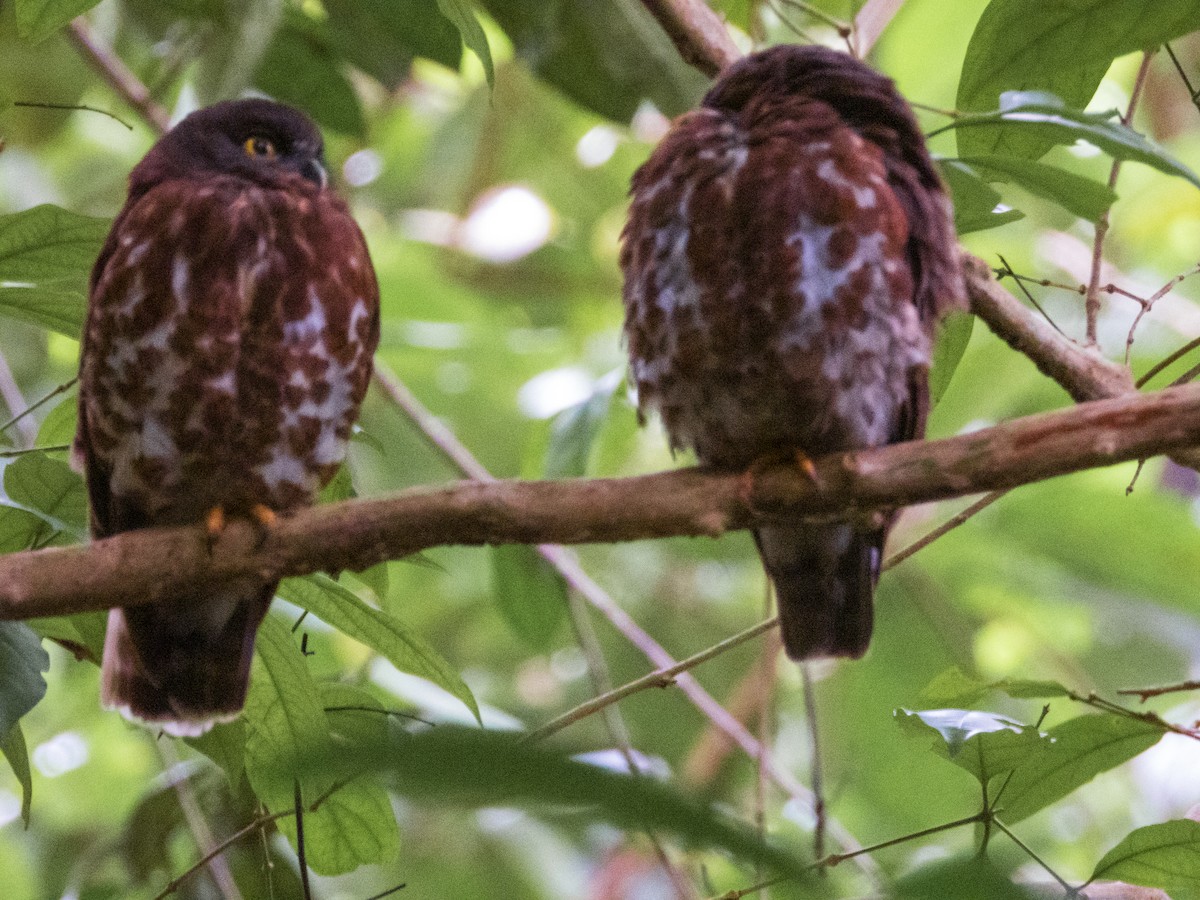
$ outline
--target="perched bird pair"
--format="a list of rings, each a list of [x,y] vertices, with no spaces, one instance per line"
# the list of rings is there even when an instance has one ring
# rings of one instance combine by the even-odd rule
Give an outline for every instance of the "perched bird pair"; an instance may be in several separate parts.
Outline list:
[[[923,434],[932,323],[961,293],[948,204],[912,115],[889,81],[846,55],[814,47],[780,47],[750,56],[723,75],[697,110],[682,117],[636,176],[621,262],[625,275],[626,332],[641,408],[659,410],[674,447],[691,447],[703,463],[735,470],[776,454],[816,455],[904,441]],[[229,514],[263,521],[310,503],[344,458],[350,429],[366,389],[379,332],[378,289],[362,235],[324,176],[319,132],[301,113],[266,100],[223,103],[191,115],[160,140],[131,174],[129,194],[94,269],[82,355],[77,454],[85,468],[96,538],[140,527],[222,521]],[[176,734],[196,734],[238,713],[244,701],[255,635],[276,586],[251,580],[194,587],[187,597],[111,611],[104,654],[101,696],[105,705]],[[871,632],[871,604],[886,528],[801,524],[760,527],[755,539],[778,593],[785,646],[792,657],[863,654]]]

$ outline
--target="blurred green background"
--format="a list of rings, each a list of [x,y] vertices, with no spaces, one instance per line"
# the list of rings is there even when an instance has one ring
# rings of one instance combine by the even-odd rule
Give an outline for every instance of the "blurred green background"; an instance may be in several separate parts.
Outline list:
[[[467,4],[429,0],[103,0],[85,18],[91,39],[120,58],[175,119],[203,103],[253,90],[305,107],[325,129],[331,168],[369,239],[384,298],[380,358],[496,476],[629,475],[677,466],[655,421],[640,431],[624,385],[618,252],[629,178],[675,115],[693,105],[705,88],[636,0],[482,0],[478,10],[495,79],[444,14]],[[1200,667],[1200,536],[1196,474],[1150,461],[1128,497],[1133,464],[1019,489],[881,579],[875,642],[864,661],[813,667],[829,811],[864,844],[972,814],[979,794],[971,779],[897,728],[892,710],[933,706],[921,691],[951,665],[985,682],[1006,678],[1054,679],[1083,694],[1181,680]],[[195,811],[218,840],[254,818],[255,796],[190,747],[140,730],[98,707],[97,667],[49,641],[48,695],[21,723],[32,764],[33,803],[29,828],[21,822],[22,783],[0,766],[0,893],[7,898],[151,898],[198,857]],[[443,547],[349,585],[435,646],[472,689],[490,726],[534,727],[595,693],[559,580],[526,553]],[[597,824],[575,810],[461,809],[391,797],[400,846],[386,861],[313,882],[318,897],[360,900],[406,882],[398,896],[450,898],[673,897],[644,835]],[[16,14],[42,6],[61,16],[70,3],[0,4],[0,214],[51,203],[86,216],[111,217],[123,202],[125,175],[155,139],[63,30],[19,35]],[[578,548],[584,569],[678,660],[763,618],[764,580],[747,534]],[[1020,837],[1067,879],[1085,880],[1098,858],[1132,828],[1183,816],[1200,798],[1200,746],[1171,734],[1153,748],[1019,824]],[[800,853],[810,843],[811,815],[769,782],[760,801],[757,762],[714,739],[709,723],[676,688],[641,692],[619,705],[634,747],[675,784],[708,797],[750,822],[761,805],[768,830]],[[1200,246],[1200,189],[1132,162],[1120,172],[1103,277],[1143,297],[1195,266]],[[954,109],[963,59],[987,0],[907,0],[869,58],[915,102]],[[1067,395],[980,325],[929,424],[934,437],[1070,404]],[[699,682],[770,744],[781,768],[810,784],[811,747],[798,668],[775,659],[770,692],[745,693],[763,664],[757,641],[697,669]],[[964,237],[966,246],[994,264],[1073,286],[1088,278],[1094,226],[1015,185],[995,186],[1026,218]],[[434,721],[469,721],[465,706],[312,618],[305,621],[313,678],[359,686],[379,702]],[[458,476],[386,396],[371,393],[349,467],[354,491],[365,496]],[[79,346],[63,333],[0,318],[0,351],[24,404],[34,402],[74,376]],[[1134,124],[1192,169],[1200,168],[1200,115],[1169,58],[1156,55]],[[732,0],[717,4],[743,45],[814,38],[837,44],[829,24],[803,4]],[[1160,300],[1139,326],[1130,363],[1137,374],[1200,332],[1200,277]],[[247,839],[226,857],[244,897],[299,897],[294,855],[278,833]],[[972,847],[969,827],[873,854],[889,878]],[[703,897],[750,884],[755,873],[721,855],[671,851]],[[654,668],[609,622],[589,613],[615,685]],[[1126,54],[1108,69],[1088,109],[1126,108],[1140,55]],[[1137,302],[1105,294],[1099,344],[1121,361]],[[1031,288],[1065,334],[1083,337],[1083,304],[1077,292]],[[1112,161],[1086,147],[1056,147],[1043,161],[1103,183]],[[963,501],[907,510],[892,537],[899,549],[965,505]],[[73,391],[31,416],[51,445],[72,433]],[[848,864],[833,870],[814,896],[862,896],[874,888],[862,871]],[[572,749],[609,750],[615,741],[596,716],[565,733]],[[1019,878],[1045,877],[1011,842],[992,840],[992,859]],[[981,707],[1034,723],[1044,702],[988,694]],[[1195,722],[1200,705],[1184,693],[1151,704],[1172,722]],[[1200,43],[1193,34],[1172,44],[1193,83],[1200,83]],[[86,105],[116,113],[127,125],[101,113],[10,106],[13,101]],[[180,887],[180,897],[223,896],[203,872]],[[1088,711],[1061,697],[1051,701],[1047,727]],[[811,6],[848,23],[859,3],[825,0]],[[933,139],[935,152],[957,155],[953,132]],[[78,539],[80,519],[68,521],[52,541]],[[33,436],[13,427],[2,436],[17,449]],[[180,807],[180,780],[198,809]],[[920,111],[929,131],[946,118]],[[771,897],[809,896],[783,885]]]

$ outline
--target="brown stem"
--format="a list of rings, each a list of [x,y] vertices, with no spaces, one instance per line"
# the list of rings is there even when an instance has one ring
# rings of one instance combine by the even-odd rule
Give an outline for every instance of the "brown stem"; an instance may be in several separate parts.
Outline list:
[[[115,54],[95,40],[83,18],[77,18],[68,25],[68,35],[89,63],[120,96],[127,101],[160,136],[169,129],[170,119],[169,113],[153,99],[145,85],[125,65]]]
[[[741,53],[733,42],[721,18],[703,3],[692,0],[643,0],[643,4],[672,40],[684,60],[707,75],[712,76],[741,57]]]
[[[714,536],[761,522],[869,518],[875,511],[1011,487],[1081,470],[1188,448],[1200,443],[1200,386],[1186,385],[1154,393],[1083,404],[1068,410],[1037,415],[938,441],[912,442],[850,454],[832,454],[815,462],[816,479],[788,465],[762,470],[748,499],[741,474],[689,469],[624,479],[470,482],[408,490],[389,497],[349,501],[303,510],[280,520],[265,541],[248,522],[231,522],[211,552],[201,527],[135,530],[83,546],[49,548],[0,556],[0,619],[21,619],[172,599],[197,582],[216,584],[239,578],[273,579],[322,571],[359,570],[437,546],[518,543],[607,543],[673,536]]]

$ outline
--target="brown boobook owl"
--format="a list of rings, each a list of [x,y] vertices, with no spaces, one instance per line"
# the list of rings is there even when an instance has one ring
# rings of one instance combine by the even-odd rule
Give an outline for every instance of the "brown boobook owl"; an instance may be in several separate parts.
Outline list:
[[[94,538],[151,526],[209,523],[214,529],[228,515],[253,517],[266,527],[273,516],[309,504],[345,458],[350,431],[368,384],[378,333],[378,286],[363,237],[344,204],[327,185],[319,131],[301,112],[269,101],[254,99],[219,104],[189,115],[155,145],[130,175],[128,195],[93,270],[81,359],[79,417],[74,456],[85,468]],[[233,583],[195,584],[181,596],[110,612],[102,668],[102,703],[174,734],[193,735],[237,715],[244,702],[256,632],[277,585],[247,578]]]
[[[641,411],[658,410],[674,448],[692,448],[702,463],[724,469],[743,469],[760,459],[801,454],[807,458],[923,437],[928,398],[927,377],[933,328],[941,312],[964,302],[949,201],[910,109],[889,80],[846,54],[818,47],[780,46],[747,57],[725,71],[696,110],[681,117],[635,176],[621,259],[624,275],[625,331]],[[792,658],[863,655],[872,631],[872,603],[887,527],[798,523],[758,528],[754,539],[776,590],[785,648]]]

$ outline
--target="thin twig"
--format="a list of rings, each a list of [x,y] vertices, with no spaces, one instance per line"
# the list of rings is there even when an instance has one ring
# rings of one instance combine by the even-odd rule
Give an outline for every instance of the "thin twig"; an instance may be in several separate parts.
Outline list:
[[[1087,292],[1085,296],[1086,342],[1088,346],[1097,346],[1097,325],[1101,305],[1099,295],[1099,281],[1102,267],[1104,242],[1110,226],[1110,211],[1106,209],[1096,223],[1090,274]],[[1144,55],[1135,80],[1127,110],[1121,118],[1122,123],[1128,126],[1132,121],[1148,73],[1153,51],[1147,51]],[[1121,169],[1121,159],[1113,160],[1108,181],[1109,190],[1114,189]]]
[[[1200,337],[1196,337],[1181,347],[1156,364],[1136,381],[1136,385],[1139,389],[1143,387],[1156,375],[1200,346]]]
[[[1003,255],[997,255],[1004,267],[1003,271],[996,274],[1001,281],[1005,274],[1011,276],[1029,301],[1052,327],[1060,334],[1065,335],[1062,329],[1058,326],[1032,294],[1025,286],[1023,277],[1017,275]]]
[[[111,111],[84,104],[70,103],[58,103],[39,101],[14,101],[12,105],[16,107],[71,111],[83,111],[97,113],[108,117],[116,121],[132,132],[135,127]]]
[[[53,398],[71,389],[78,380],[78,376],[65,383],[60,385],[30,405],[26,406],[22,403],[22,408],[20,412],[12,411],[12,418],[0,425],[0,433],[14,425],[24,420],[39,408]]]
[[[1073,887],[1066,881],[999,819],[993,816],[989,819],[998,829],[1002,831],[1020,848],[1054,879],[1067,893],[1069,897],[1077,896],[1077,889]]]
[[[1200,264],[1191,269],[1174,277],[1148,298],[1143,301],[1142,307],[1131,324],[1126,339],[1125,364],[1129,365],[1136,330],[1144,316],[1149,312],[1157,301],[1168,294],[1179,284],[1193,275],[1200,273]]]
[[[407,887],[406,883],[402,883],[394,887],[365,899],[368,900],[381,900],[394,894]]]
[[[1194,87],[1181,63],[1177,57],[1170,43],[1165,43],[1165,48],[1188,92],[1189,98],[1198,111],[1200,111],[1200,90]]]
[[[187,825],[201,854],[207,855],[214,847],[215,839],[201,809],[189,777],[185,775],[171,780]],[[227,861],[219,853],[208,861],[209,873],[225,900],[241,900],[242,896]],[[156,741],[154,744],[168,772],[179,766],[180,762],[172,741]]]
[[[170,117],[166,110],[155,101],[146,87],[111,50],[100,44],[91,33],[83,18],[75,18],[68,27],[68,35],[91,65],[118,94],[136,110],[147,123],[160,135],[169,129]]]
[[[295,811],[290,809],[279,812],[260,816],[230,836],[213,847],[207,854],[178,876],[170,881],[159,894],[155,895],[154,900],[162,900],[172,894],[187,880],[194,874],[205,866],[215,857],[223,853],[231,846],[252,833],[279,819],[295,815]]]
[[[1125,689],[1117,690],[1116,693],[1120,695],[1138,696],[1143,703],[1151,698],[1171,693],[1188,692],[1200,690],[1200,680],[1189,680],[1177,684],[1141,689]]]
[[[525,740],[529,742],[540,741],[614,703],[650,687],[668,687],[674,683],[676,676],[724,653],[776,627],[779,621],[777,616],[763,621],[673,665],[657,670],[590,700],[555,718],[527,734]]]
[[[312,900],[310,880],[306,857],[306,849],[304,829],[304,812],[301,788],[299,780],[294,778],[294,809],[296,832],[296,843],[299,869],[304,900]]]
[[[801,670],[805,707],[805,712],[810,734],[811,748],[811,762],[810,769],[816,819],[813,836],[814,856],[820,860],[825,854],[825,818],[826,808],[824,794],[824,782],[820,738],[819,721],[813,675],[810,664],[801,664]]]
[[[909,545],[898,551],[883,563],[882,570],[886,571],[898,565],[922,549],[961,525],[1005,495],[1008,490],[990,492]]]
[[[17,450],[0,451],[0,458],[13,458],[27,455],[35,453],[44,453],[69,451],[72,447],[66,443],[59,445],[48,445],[38,446]]]
[[[0,432],[15,424],[19,425],[22,447],[31,447],[35,441],[37,433],[36,424],[26,417],[29,410],[24,397],[4,354],[0,352],[0,396],[4,401],[9,410],[11,418],[0,430]]]

